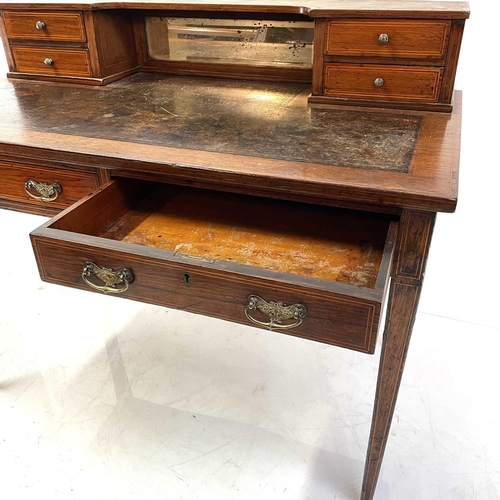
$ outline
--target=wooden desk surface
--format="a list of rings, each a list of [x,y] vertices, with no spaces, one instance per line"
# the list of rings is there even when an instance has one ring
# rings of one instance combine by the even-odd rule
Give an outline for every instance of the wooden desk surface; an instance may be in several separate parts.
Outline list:
[[[294,84],[248,82],[139,74],[104,88],[85,88],[67,85],[1,81],[0,86],[0,155],[29,159],[33,158],[132,171],[167,174],[171,179],[184,180],[229,190],[242,186],[256,194],[293,194],[322,203],[338,201],[453,212],[456,203],[460,138],[461,94],[456,92],[453,114],[335,107],[310,109],[306,105],[307,87]]]
[[[4,0],[0,5],[0,9],[45,10],[60,9],[63,4],[65,9],[80,10],[121,9],[182,10],[240,12],[252,12],[298,14],[304,14],[313,17],[332,17],[349,15],[351,17],[407,17],[415,18],[424,17],[428,19],[465,19],[469,17],[469,7],[467,2],[453,1],[389,0],[259,0],[248,2],[244,0],[183,0],[176,2],[166,2],[162,0],[121,0],[117,1],[101,0],[44,0],[30,3],[14,0]]]

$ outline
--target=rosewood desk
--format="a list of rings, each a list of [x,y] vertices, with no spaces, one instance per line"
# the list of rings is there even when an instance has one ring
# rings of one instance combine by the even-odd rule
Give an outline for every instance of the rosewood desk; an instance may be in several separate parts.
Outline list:
[[[416,313],[436,214],[455,210],[457,198],[461,110],[461,93],[452,91],[463,21],[468,14],[465,4],[404,2],[414,10],[401,10],[397,1],[384,17],[368,2],[342,3],[343,8],[303,8],[281,2],[276,6],[207,3],[209,7],[185,3],[167,7],[202,20],[218,15],[224,22],[174,24],[146,8],[167,10],[164,4],[126,4],[141,14],[132,18],[123,5],[71,6],[45,4],[35,13],[30,4],[2,4],[4,42],[10,57],[12,79],[0,82],[0,207],[55,216],[30,234],[41,277],[50,282],[193,312],[373,354],[383,308],[387,310],[377,389],[361,499],[373,499]],[[191,42],[208,39],[218,47],[241,42],[230,17],[237,17],[237,31],[264,18],[277,22],[277,31],[250,28],[245,36],[261,48],[265,64],[200,62],[144,59],[144,36],[157,37],[153,48],[170,58],[178,42],[184,50]],[[133,67],[101,78],[92,73],[103,61],[91,63],[88,76],[70,76],[69,69],[82,53],[103,56],[106,40],[92,41],[89,33],[102,21],[112,34],[117,26],[131,26],[130,46],[139,47]],[[372,56],[366,47],[351,55],[339,55],[335,35],[342,32],[352,49],[355,29],[361,28],[360,43],[385,51],[386,37],[364,42],[379,22],[401,42],[402,48]],[[47,49],[57,55],[75,53],[70,65],[44,64],[50,69],[23,73],[22,68]],[[287,50],[310,49],[311,63],[267,60],[270,45]],[[405,44],[415,27],[435,30],[416,57]],[[400,75],[408,71],[423,77],[402,85]],[[175,34],[166,50],[165,30]],[[33,19],[43,41],[30,31]],[[311,32],[304,16],[315,18]],[[386,70],[385,78],[372,76]]]

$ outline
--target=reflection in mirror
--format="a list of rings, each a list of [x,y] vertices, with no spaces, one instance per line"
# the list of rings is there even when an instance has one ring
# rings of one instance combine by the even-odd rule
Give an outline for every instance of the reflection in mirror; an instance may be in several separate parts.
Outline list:
[[[150,58],[163,61],[185,61],[259,66],[312,68],[312,50],[314,30],[314,22],[300,21],[279,21],[222,19],[146,17],[146,29],[148,52]]]

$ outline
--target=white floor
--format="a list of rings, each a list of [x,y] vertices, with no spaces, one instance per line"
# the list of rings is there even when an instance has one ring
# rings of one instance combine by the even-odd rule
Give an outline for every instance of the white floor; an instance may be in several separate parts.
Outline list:
[[[128,499],[206,500],[217,499],[356,500],[359,495],[370,422],[380,345],[373,357],[277,334],[184,313],[46,284],[39,280],[27,233],[47,219],[0,209],[0,499]],[[472,2],[473,15],[467,28],[456,87],[464,90],[464,117],[459,209],[456,213],[438,218],[422,300],[375,500],[500,500],[500,437],[498,429],[500,367],[498,361],[500,348],[498,238],[499,163],[496,142],[499,131],[498,122],[486,120],[500,111],[493,91],[496,71],[487,69],[488,47],[498,47],[495,24],[500,8],[483,0]]]

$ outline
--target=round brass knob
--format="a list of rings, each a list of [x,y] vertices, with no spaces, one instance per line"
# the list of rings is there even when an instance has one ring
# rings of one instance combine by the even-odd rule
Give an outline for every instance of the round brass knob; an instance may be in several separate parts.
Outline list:
[[[379,88],[383,86],[384,85],[384,81],[383,78],[376,78],[374,81],[374,86]]]
[[[45,58],[44,61],[43,61],[46,66],[52,66],[53,64],[53,60],[50,58]]]
[[[388,43],[389,41],[389,37],[387,34],[383,33],[379,35],[378,40],[381,45],[384,45]]]
[[[36,29],[39,30],[45,30],[46,28],[46,24],[42,21],[37,21],[35,25]]]

